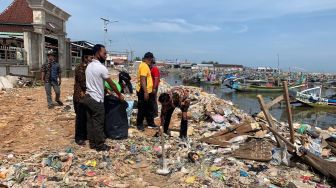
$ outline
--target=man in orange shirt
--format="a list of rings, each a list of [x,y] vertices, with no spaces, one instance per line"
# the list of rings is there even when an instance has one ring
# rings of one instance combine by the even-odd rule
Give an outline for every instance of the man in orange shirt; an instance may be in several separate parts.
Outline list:
[[[137,81],[138,81],[136,89],[138,98],[138,111],[136,125],[137,125],[137,129],[141,131],[144,131],[143,121],[145,117],[149,127],[156,127],[154,123],[154,120],[153,109],[155,97],[153,93],[153,80],[151,75],[150,66],[151,65],[153,60],[154,60],[154,56],[151,52],[147,52],[144,56],[143,60],[140,64],[138,70]]]

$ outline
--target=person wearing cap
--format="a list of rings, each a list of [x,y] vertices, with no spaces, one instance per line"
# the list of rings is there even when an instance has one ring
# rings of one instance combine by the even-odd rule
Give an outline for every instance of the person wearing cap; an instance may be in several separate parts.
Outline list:
[[[157,94],[160,81],[160,73],[159,68],[154,64],[156,64],[155,60],[153,60],[151,66],[150,65],[151,71],[151,75],[153,79],[153,90],[152,94],[153,93],[155,98],[154,101],[153,108],[153,112],[152,112],[154,116],[154,118],[158,117],[158,111]]]
[[[86,80],[86,93],[85,97],[83,101],[87,108],[87,135],[89,142],[90,148],[99,151],[108,151],[111,147],[105,144],[105,139],[106,137],[104,133],[105,115],[104,99],[105,95],[104,89],[105,91],[104,80],[112,87],[112,89],[117,95],[120,100],[124,100],[123,96],[118,90],[116,84],[112,80],[107,69],[104,65],[107,57],[106,47],[100,44],[96,44],[93,48],[93,52],[94,56],[93,60],[88,65],[85,72]]]
[[[51,51],[48,51],[47,59],[48,57],[48,62],[42,65],[41,70],[41,79],[45,86],[45,91],[46,91],[48,107],[49,109],[53,108],[51,87],[52,88],[53,87],[55,94],[56,95],[55,100],[58,104],[58,105],[62,106],[63,104],[60,100],[60,96],[61,90],[60,92],[61,78],[61,69],[59,64],[56,60],[56,56],[54,51],[50,50]]]
[[[85,98],[86,86],[86,80],[85,73],[87,66],[92,60],[93,56],[91,55],[93,54],[92,50],[86,49],[88,50],[83,50],[82,62],[78,65],[76,66],[75,71],[75,77],[74,92],[73,97],[74,107],[76,115],[75,128],[75,142],[79,145],[85,145],[85,141],[87,138],[87,129],[86,124],[87,120],[86,107],[84,103],[83,102],[84,96]]]
[[[144,131],[144,127],[143,123],[145,117],[147,122],[149,128],[150,127],[156,127],[154,123],[154,120],[153,109],[155,97],[153,93],[153,80],[151,74],[150,67],[154,59],[154,55],[150,52],[148,52],[144,55],[143,60],[140,64],[138,69],[137,80],[137,85],[136,89],[138,98],[138,111],[136,123],[137,129],[141,131]]]

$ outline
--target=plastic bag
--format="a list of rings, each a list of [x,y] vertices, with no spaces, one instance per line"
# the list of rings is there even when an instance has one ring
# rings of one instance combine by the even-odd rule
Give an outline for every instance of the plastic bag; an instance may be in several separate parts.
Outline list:
[[[317,138],[318,139],[312,139],[309,145],[309,151],[317,156],[321,156],[322,151],[322,147],[321,146],[322,142],[321,139]]]
[[[130,125],[130,121],[132,114],[134,103],[134,101],[127,101],[128,106],[126,110],[128,122],[128,125]]]
[[[113,96],[108,96],[106,97],[105,98],[105,133],[108,138],[117,139],[127,139],[128,137],[128,130],[129,126],[128,121],[126,109],[128,108],[128,103],[125,101],[120,101],[117,97]]]
[[[290,159],[292,155],[287,152],[287,148],[286,147],[284,148],[273,148],[272,151],[272,159],[271,163],[275,165],[279,165],[283,164],[287,166],[289,166],[290,162]]]

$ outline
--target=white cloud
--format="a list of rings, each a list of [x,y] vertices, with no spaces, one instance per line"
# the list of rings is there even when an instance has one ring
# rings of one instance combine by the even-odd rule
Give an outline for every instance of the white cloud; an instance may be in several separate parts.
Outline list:
[[[263,19],[274,18],[288,15],[303,14],[312,13],[321,11],[336,10],[336,0],[262,0],[244,1],[230,0],[228,1],[224,1],[219,5],[215,6],[213,4],[206,7],[214,7],[214,12],[220,13],[219,20],[226,21],[245,21]]]
[[[114,31],[129,32],[172,32],[179,33],[200,32],[212,32],[219,31],[221,28],[217,26],[213,25],[208,25],[194,24],[190,23],[183,19],[167,19],[163,20],[155,21],[145,20],[140,23],[126,22],[122,22],[121,21],[119,26],[113,28]]]
[[[248,30],[249,29],[247,25],[243,25],[240,27],[242,28],[234,32],[239,33],[246,33]]]

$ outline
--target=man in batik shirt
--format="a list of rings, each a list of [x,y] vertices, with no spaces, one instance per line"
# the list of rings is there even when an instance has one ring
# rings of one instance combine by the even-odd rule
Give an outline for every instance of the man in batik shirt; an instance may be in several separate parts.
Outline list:
[[[55,96],[55,100],[58,104],[58,105],[62,106],[63,104],[60,99],[60,95],[61,91],[60,89],[61,81],[61,70],[60,65],[56,60],[56,54],[54,51],[50,50],[51,51],[48,51],[47,59],[48,57],[48,62],[42,65],[41,70],[41,79],[44,84],[47,97],[48,108],[51,109],[53,108],[52,95],[51,87],[52,88],[53,88],[55,92],[56,98]]]
[[[82,62],[78,65],[76,66],[75,71],[75,77],[74,92],[73,97],[74,107],[76,115],[75,128],[75,142],[79,145],[85,145],[85,141],[87,138],[87,129],[86,125],[87,121],[87,112],[85,104],[83,102],[83,98],[85,97],[86,87],[86,77],[85,73],[87,66],[92,60],[93,56],[92,54],[93,54],[92,50],[85,50],[83,51]]]
[[[164,128],[164,133],[169,134],[168,130],[171,118],[172,115],[175,108],[177,107],[181,109],[182,113],[180,129],[180,138],[182,139],[186,139],[187,137],[188,124],[187,113],[190,103],[189,95],[190,91],[186,88],[180,87],[173,87],[169,92],[163,93],[159,96],[159,101],[162,106],[160,119],[161,117],[161,124]]]

